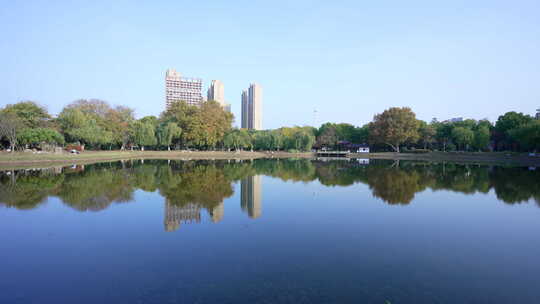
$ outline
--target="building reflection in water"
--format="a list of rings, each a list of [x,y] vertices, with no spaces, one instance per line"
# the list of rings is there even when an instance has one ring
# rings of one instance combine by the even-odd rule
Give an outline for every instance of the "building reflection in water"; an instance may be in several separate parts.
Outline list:
[[[259,218],[262,213],[262,176],[266,175],[285,181],[320,182],[324,187],[349,186],[360,183],[368,186],[373,196],[388,204],[407,205],[414,201],[416,194],[430,189],[434,191],[445,190],[469,195],[477,193],[487,194],[493,192],[497,199],[508,204],[516,204],[534,201],[540,206],[539,170],[535,167],[505,167],[447,163],[436,164],[417,162],[358,159],[360,160],[323,161],[300,160],[296,161],[258,160],[262,164],[256,166],[251,162],[232,162],[221,167],[221,162],[204,163],[184,162],[145,161],[145,165],[135,160],[87,165],[60,166],[47,169],[33,168],[14,170],[0,170],[0,207],[15,208],[19,210],[32,210],[45,203],[49,197],[56,197],[69,207],[80,212],[105,210],[113,204],[136,201],[135,191],[140,189],[158,194],[165,199],[163,223],[166,231],[175,231],[183,223],[201,222],[201,208],[207,211],[211,222],[221,222],[224,215],[224,200],[234,195],[234,183],[240,181],[240,208],[251,218]],[[249,173],[259,175],[248,177]]]
[[[201,207],[197,204],[190,203],[186,205],[182,206],[177,206],[173,204],[167,200],[165,204],[165,208],[164,225],[165,231],[170,232],[175,231],[180,227],[180,223],[181,224],[201,223]],[[222,220],[224,212],[224,205],[222,201],[218,206],[214,207],[209,213],[211,221],[214,223],[216,223]]]
[[[261,208],[262,194],[261,185],[262,175],[258,175],[256,176],[250,176],[245,178],[241,180],[241,207],[243,211],[247,212],[249,217],[255,219],[261,216],[262,211]]]
[[[216,223],[222,220],[224,213],[224,204],[222,201],[218,206],[214,207],[210,212],[211,221],[214,223]]]
[[[186,205],[182,206],[177,206],[173,204],[167,200],[165,204],[165,217],[164,221],[165,231],[169,232],[177,230],[181,224],[192,223],[198,223],[201,221],[200,208],[198,205],[190,203]]]
[[[181,206],[176,205],[167,200],[166,199],[165,206],[164,225],[165,231],[170,232],[178,230],[181,224],[200,223],[201,221],[201,206],[197,204],[191,203]],[[241,180],[241,209],[248,214],[250,218],[255,219],[261,216],[262,210],[262,175],[250,176]],[[214,223],[220,222],[224,215],[224,204],[223,200],[220,204],[208,211],[211,221]]]

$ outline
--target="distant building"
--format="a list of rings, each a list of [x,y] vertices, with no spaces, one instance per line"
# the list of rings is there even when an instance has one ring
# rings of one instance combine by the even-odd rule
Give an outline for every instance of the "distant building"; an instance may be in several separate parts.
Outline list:
[[[261,175],[257,176],[250,176],[241,180],[241,209],[247,212],[249,217],[255,219],[261,216],[262,211],[261,204],[262,197],[261,182]]]
[[[356,152],[359,153],[370,153],[370,149],[369,145],[365,144],[360,144],[357,148]]]
[[[538,120],[540,120],[540,109],[537,109],[536,118]]]
[[[208,88],[207,95],[207,100],[213,100],[219,103],[225,110],[230,112],[230,105],[225,101],[224,92],[224,83],[218,80],[212,80],[210,87]]]
[[[242,122],[241,127],[244,128],[258,130],[262,130],[262,87],[256,83],[252,83],[248,89],[243,91],[241,96],[242,112]]]
[[[243,90],[241,96],[241,128],[249,128],[249,111],[248,96],[248,92],[247,90]]]
[[[337,144],[339,150],[344,151],[349,151],[357,153],[369,153],[370,151],[369,145],[365,144],[354,144],[348,141],[338,141]]]
[[[208,89],[207,96],[207,100],[212,100],[216,101],[221,104],[225,103],[224,98],[224,85],[221,81],[217,80],[212,80],[209,88]]]
[[[461,122],[463,121],[463,117],[456,117],[458,118],[453,118],[446,120],[443,121],[443,123],[450,123]]]
[[[250,85],[248,93],[250,119],[251,121],[251,129],[258,130],[262,130],[262,87],[256,83]]]
[[[166,98],[166,107],[169,108],[172,103],[178,101],[184,101],[190,105],[200,106],[203,101],[202,89],[203,85],[202,79],[196,78],[189,78],[183,77],[174,69],[168,69],[166,72],[165,82]]]

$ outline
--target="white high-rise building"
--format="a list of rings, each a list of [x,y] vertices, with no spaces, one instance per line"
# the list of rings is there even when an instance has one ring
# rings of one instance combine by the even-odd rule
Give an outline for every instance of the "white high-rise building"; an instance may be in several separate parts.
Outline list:
[[[262,88],[259,84],[254,83],[250,85],[249,89],[242,92],[242,123],[241,127],[244,128],[258,130],[262,130]]]
[[[224,83],[218,80],[212,80],[210,87],[208,88],[207,95],[207,99],[208,101],[213,100],[217,102],[226,110],[230,112],[230,105],[225,101],[224,92]]]
[[[202,90],[203,84],[202,79],[196,78],[192,78],[182,77],[181,74],[174,69],[168,69],[166,72],[165,82],[166,100],[166,107],[168,108],[173,102],[178,101],[184,101],[190,105],[200,106],[203,101]]]

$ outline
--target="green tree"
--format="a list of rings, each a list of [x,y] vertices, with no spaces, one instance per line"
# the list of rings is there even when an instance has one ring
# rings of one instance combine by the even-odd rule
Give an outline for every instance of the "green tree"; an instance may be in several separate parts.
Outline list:
[[[479,125],[474,132],[474,145],[473,143],[474,148],[480,150],[484,149],[489,145],[490,139],[490,131],[488,127],[484,125]]]
[[[296,150],[305,151],[309,151],[313,148],[312,147],[315,142],[315,136],[310,132],[304,129],[300,129],[296,130],[293,136],[294,136],[295,148]]]
[[[186,102],[180,101],[171,104],[161,116],[161,120],[167,122],[175,122],[182,130],[181,139],[181,143],[186,146],[199,146],[204,142],[202,121],[199,107],[188,105]]]
[[[43,107],[32,101],[23,101],[15,104],[11,104],[6,106],[2,111],[6,113],[11,113],[15,115],[21,122],[25,127],[30,128],[45,127],[51,118],[46,109]]]
[[[369,124],[366,124],[361,127],[359,127],[355,128],[354,133],[350,141],[353,143],[367,143],[369,140]]]
[[[236,150],[250,148],[254,147],[253,146],[252,138],[249,133],[246,129],[233,129],[226,133],[223,140],[225,148],[233,148]]]
[[[200,107],[189,105],[182,101],[172,103],[168,108],[161,116],[161,120],[165,122],[175,122],[182,130],[181,141],[184,145],[208,148],[214,148],[218,143],[223,142],[225,134],[230,130],[234,118],[232,114],[222,108],[217,102],[213,101],[204,102]]]
[[[419,121],[419,137],[424,149],[427,149],[428,145],[430,146],[434,141],[435,140],[436,132],[435,126],[432,124],[427,124],[427,123],[423,121]]]
[[[276,150],[279,151],[283,146],[283,136],[280,131],[281,130],[272,130],[271,133],[272,140],[272,144],[271,148]]]
[[[172,144],[173,140],[177,139],[181,136],[182,132],[182,130],[176,123],[172,122],[167,122],[169,123],[162,123],[158,126],[156,134],[158,143],[163,146],[167,146],[167,148],[170,152],[170,145]]]
[[[67,133],[71,139],[79,142],[85,145],[89,145],[94,147],[98,147],[102,145],[107,145],[112,143],[113,136],[112,132],[104,130],[94,119],[89,119],[91,120],[86,121],[83,125],[78,128],[70,129]]]
[[[336,132],[339,140],[352,142],[355,134],[355,128],[353,125],[346,123],[338,123],[340,124],[336,124]]]
[[[450,123],[439,123],[437,122],[432,125],[434,125],[436,129],[436,133],[435,137],[439,144],[440,145],[442,145],[442,149],[443,151],[447,151],[448,145],[451,144],[452,135],[452,131],[454,126]]]
[[[32,129],[28,128],[24,128],[18,135],[20,144],[27,145],[36,146],[42,143],[52,144],[56,145],[57,144],[64,144],[64,137],[60,133],[55,130],[47,128],[36,128]]]
[[[418,122],[415,114],[410,108],[406,107],[400,108],[394,107],[384,111],[383,113],[375,115],[374,119],[370,126],[369,132],[371,141],[375,143],[381,143],[390,146],[394,151],[399,152],[401,144],[407,141],[415,141],[419,137],[418,130]]]
[[[536,150],[540,150],[540,120],[535,120],[528,123],[517,128],[511,129],[509,132],[509,136],[514,140],[519,143],[522,148],[529,151]]]
[[[64,133],[68,133],[70,130],[83,127],[87,123],[88,119],[84,113],[78,109],[70,108],[64,108],[62,112],[58,115],[58,120],[62,130]]]
[[[319,133],[319,135],[316,140],[317,146],[322,147],[326,147],[333,148],[337,145],[338,139],[337,131],[335,127],[331,126],[327,126],[323,127],[324,125],[320,127],[322,129]]]
[[[145,146],[153,146],[157,144],[157,140],[155,134],[155,129],[152,123],[148,121],[137,121],[134,125],[134,131],[135,143],[140,146],[143,152]]]
[[[114,127],[112,122],[108,121],[107,117],[110,117],[113,109],[104,101],[94,99],[90,100],[86,100],[80,99],[64,107],[57,120],[68,142],[79,142],[85,145],[89,145],[95,148],[105,145],[111,148],[111,144],[115,144],[121,134],[121,129]]]
[[[89,116],[95,119],[104,120],[107,113],[111,110],[111,106],[105,101],[97,99],[90,99],[88,100],[84,99],[80,99],[71,103],[64,108],[67,109],[76,109]]]
[[[512,111],[498,117],[498,119],[495,124],[495,130],[501,133],[506,133],[513,129],[517,128],[521,126],[529,123],[534,120],[532,116],[521,113],[516,112]]]
[[[463,127],[455,127],[452,131],[452,137],[455,143],[463,149],[466,150],[468,146],[469,146],[473,143],[474,137],[474,132],[471,130],[467,128]]]
[[[272,149],[273,140],[272,135],[270,131],[258,131],[253,134],[253,138],[254,148],[257,150],[267,150]]]
[[[223,142],[225,147],[229,149],[230,149],[234,148],[235,150],[239,149],[240,145],[238,136],[237,132],[238,133],[236,129],[225,134]]]
[[[346,123],[340,123],[338,124],[329,122],[324,124],[315,132],[313,132],[317,139],[317,145],[320,146],[332,147],[336,146],[338,141],[359,142],[360,138],[358,132],[361,132],[357,128],[350,124]]]
[[[104,117],[106,129],[107,130],[113,133],[113,143],[119,145],[122,151],[126,146],[130,141],[133,137],[132,126],[135,120],[134,115],[134,110],[128,107],[121,106],[117,106],[108,110]]]
[[[200,119],[202,126],[205,146],[214,149],[219,142],[223,141],[223,138],[226,132],[230,130],[232,125],[233,117],[232,113],[225,110],[218,102],[213,101],[209,101],[203,103],[199,112],[201,117]]]
[[[155,116],[151,115],[147,116],[146,116],[138,120],[141,122],[146,123],[147,123],[151,124],[154,128],[158,128],[157,127],[159,123],[159,119]]]
[[[529,123],[535,120],[530,115],[526,115],[522,113],[511,111],[499,116],[495,124],[494,131],[494,140],[496,141],[498,149],[517,149],[517,144],[513,137],[510,135],[511,131]]]
[[[241,148],[246,149],[253,149],[253,138],[247,129],[240,129],[238,132],[238,138],[241,145]]]

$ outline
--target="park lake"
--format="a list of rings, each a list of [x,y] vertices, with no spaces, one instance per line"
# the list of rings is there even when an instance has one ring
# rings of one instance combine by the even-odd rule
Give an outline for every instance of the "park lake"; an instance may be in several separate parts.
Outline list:
[[[2,262],[0,280],[0,303],[382,303],[538,303],[540,292],[540,169],[525,167],[381,160],[327,160],[260,159],[243,161],[227,160],[184,161],[176,160],[131,160],[62,167],[0,171],[0,258]]]

